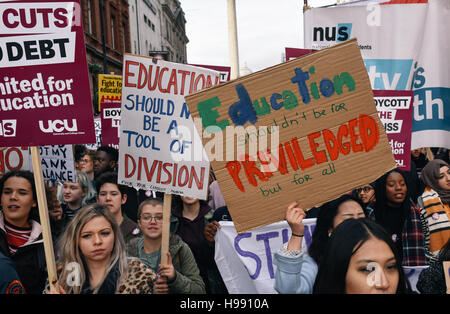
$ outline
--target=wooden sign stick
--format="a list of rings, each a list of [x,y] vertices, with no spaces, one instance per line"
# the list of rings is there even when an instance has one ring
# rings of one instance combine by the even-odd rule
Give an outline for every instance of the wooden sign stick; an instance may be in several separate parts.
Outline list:
[[[171,206],[171,202],[172,198],[171,194],[165,194],[167,193],[164,194],[163,213],[162,238],[161,249],[161,264],[167,264],[168,260],[167,254],[169,251],[170,226]]]
[[[446,282],[446,294],[450,294],[450,261],[444,261],[443,264],[444,274]]]
[[[55,288],[55,284],[57,280],[56,264],[54,254],[51,232],[48,210],[48,208],[45,190],[43,177],[41,159],[40,154],[38,146],[31,146],[31,153],[37,198],[38,200],[38,206],[44,246],[49,284]]]

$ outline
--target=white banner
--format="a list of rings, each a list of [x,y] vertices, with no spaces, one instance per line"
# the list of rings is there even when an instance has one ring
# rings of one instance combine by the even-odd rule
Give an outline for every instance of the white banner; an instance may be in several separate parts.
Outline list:
[[[119,183],[139,189],[153,190],[169,194],[174,194],[202,199],[206,200],[210,165],[199,135],[196,130],[186,102],[184,96],[202,89],[219,83],[220,74],[216,71],[144,57],[129,55],[125,55],[123,73],[119,160]]]
[[[373,89],[404,90],[414,90],[413,123],[411,149],[422,147],[450,147],[450,62],[448,57],[450,53],[450,42],[442,37],[449,31],[450,7],[448,0],[429,0],[429,3],[384,5],[372,4],[361,6],[348,6],[324,8],[314,8],[305,12],[304,16],[305,48],[312,49],[322,49],[352,38],[357,38]]]
[[[286,221],[271,224],[261,228],[239,234],[237,234],[233,222],[221,221],[219,225],[223,228],[219,229],[215,237],[215,260],[224,282],[230,294],[276,294],[277,292],[274,288],[276,267],[273,263],[274,254],[281,249],[282,245],[290,240],[291,231]],[[309,247],[316,222],[316,218],[303,220],[305,227],[305,235],[303,241],[303,248]],[[417,291],[416,286],[420,272],[427,267],[404,267],[405,272],[410,280],[413,290]]]

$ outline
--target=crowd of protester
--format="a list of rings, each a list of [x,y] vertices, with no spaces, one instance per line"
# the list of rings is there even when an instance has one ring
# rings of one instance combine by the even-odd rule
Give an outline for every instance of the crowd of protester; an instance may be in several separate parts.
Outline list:
[[[139,190],[117,184],[118,151],[110,146],[92,150],[77,144],[74,150],[77,182],[62,182],[46,185],[46,194],[57,267],[58,282],[49,284],[33,173],[21,169],[5,173],[0,180],[0,293],[103,294],[121,293],[130,294],[227,294],[227,290],[214,259],[214,238],[220,227],[219,221],[232,220],[214,173],[211,172],[207,201],[173,195],[170,222],[169,250],[166,263],[161,262],[163,208],[163,193]],[[428,266],[420,275],[417,286],[420,293],[446,294],[445,276],[442,261],[450,261],[450,175],[448,150],[426,148],[411,151],[411,171],[393,169],[373,182],[368,182],[351,192],[321,206],[306,211],[298,201],[287,206],[285,218],[291,230],[290,240],[273,256],[276,267],[274,288],[279,293],[387,293],[398,294],[413,293],[410,283],[403,270],[402,266]],[[302,221],[306,218],[317,218],[310,246],[304,247],[303,239],[305,228]]]

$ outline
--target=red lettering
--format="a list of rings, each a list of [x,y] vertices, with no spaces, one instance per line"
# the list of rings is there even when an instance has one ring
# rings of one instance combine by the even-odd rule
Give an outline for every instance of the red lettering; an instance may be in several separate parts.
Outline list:
[[[293,169],[293,170],[297,170],[299,166],[298,167],[297,161],[291,147],[289,142],[285,142],[284,144],[288,158]]]
[[[194,166],[192,166],[191,169],[191,171],[189,183],[188,187],[191,188],[192,186],[193,180],[195,180],[196,185],[199,190],[203,189],[204,176],[205,172],[205,167],[201,167],[200,179],[198,177]]]
[[[251,161],[249,155],[245,153],[245,159],[242,163],[245,173],[250,184],[256,187],[257,186],[257,182],[254,176],[258,176],[260,180],[264,181],[268,181],[268,179],[259,169],[256,165],[255,161]]]
[[[172,186],[176,186],[177,178],[178,168],[178,164],[175,163],[174,165],[173,180]]]
[[[362,144],[355,142],[357,141],[359,137],[355,132],[354,128],[357,126],[358,122],[356,118],[354,119],[353,119],[348,122],[349,126],[350,135],[351,143],[352,148],[353,152],[358,152],[363,150],[363,148]]]
[[[239,178],[239,173],[241,169],[241,166],[239,162],[237,161],[229,161],[227,163],[225,167],[226,167],[229,173],[237,187],[243,192],[245,192],[245,190],[241,181]]]
[[[350,148],[350,143],[347,142],[343,143],[342,140],[343,137],[348,137],[348,128],[346,124],[344,124],[340,126],[338,130],[338,134],[337,138],[338,142],[339,150],[342,154],[346,155],[350,152],[351,146]]]
[[[146,158],[143,159],[145,159],[144,166],[146,174],[147,180],[149,182],[151,182],[154,172],[158,163],[158,161],[156,160],[153,161],[151,169],[149,174],[148,168],[148,164],[146,160]]]
[[[134,159],[131,155],[127,154],[125,154],[125,178],[129,178],[133,176],[135,172],[136,168],[136,163]],[[133,165],[131,174],[129,171],[129,165],[128,161],[131,160],[131,161]]]
[[[295,137],[291,139],[291,142],[295,152],[297,160],[301,169],[304,170],[314,165],[314,161],[313,158],[308,158],[310,159],[305,160],[301,149],[300,148],[297,138],[298,137]]]
[[[181,90],[180,94],[183,95],[184,95],[185,79],[187,74],[188,75],[191,73],[188,71],[178,70],[178,72],[182,74],[181,83]]]
[[[172,86],[174,86],[174,94],[176,95],[178,94],[177,83],[177,73],[176,69],[173,69],[169,81],[167,89],[167,92],[170,93],[171,91]]]
[[[148,72],[150,76],[148,80],[148,90],[151,91],[155,90],[157,86],[158,81],[158,77],[160,69],[160,68],[158,65],[156,68],[155,78],[154,79],[153,86],[151,86],[152,71],[153,67],[152,65],[149,66],[149,70]]]
[[[54,22],[55,26],[59,27],[60,28],[64,28],[68,26],[69,25],[69,21],[65,14],[68,14],[67,10],[63,8],[57,8],[54,13],[54,16],[56,20],[58,20],[58,22],[56,21]]]
[[[164,163],[163,165],[163,169],[166,174],[168,175],[168,179],[165,181],[161,182],[161,184],[166,184],[171,182],[172,180],[172,174],[167,169],[167,167],[171,167],[174,165],[171,163]]]
[[[333,133],[329,130],[325,129],[321,132],[323,132],[324,141],[328,152],[332,161],[336,160],[339,155],[339,146],[337,141]]]
[[[309,144],[310,148],[315,160],[316,164],[319,164],[327,161],[327,158],[325,153],[323,150],[319,151],[317,151],[317,147],[320,145],[314,142],[314,140],[315,138],[320,137],[321,133],[319,132],[315,132],[308,135]]]
[[[378,143],[380,138],[379,129],[376,120],[370,116],[366,115],[360,115],[359,122],[359,130],[361,138],[363,143],[364,149],[367,152],[371,151]]]
[[[128,87],[136,87],[136,84],[129,83],[129,77],[132,77],[136,75],[132,72],[130,72],[129,66],[132,65],[139,65],[139,63],[137,62],[127,60],[125,63],[125,86]]]
[[[164,72],[168,71],[168,68],[164,67],[161,71],[160,75],[159,76],[158,85],[160,92],[165,93],[167,93],[167,89],[163,89],[161,85],[161,82],[163,75]],[[156,77],[155,78],[156,80]]]
[[[158,164],[158,170],[156,183],[160,184],[158,183],[160,183],[161,175],[161,169],[162,161],[159,161]]]
[[[179,172],[178,177],[178,186],[181,187],[185,186],[188,183],[189,179],[189,172],[187,168],[187,166],[182,166]],[[185,176],[185,180],[182,184],[181,179],[183,174],[183,170],[184,170],[186,174]]]
[[[138,79],[137,86],[138,89],[142,89],[146,85],[148,77],[147,69],[145,67],[141,62],[139,65]],[[144,76],[143,81],[141,80],[142,76]]]
[[[19,22],[17,21],[11,23],[9,19],[8,15],[12,14],[15,17],[19,16],[18,15],[17,11],[14,9],[11,8],[4,10],[2,17],[3,23],[6,27],[11,28],[17,28],[15,27],[19,26]]]

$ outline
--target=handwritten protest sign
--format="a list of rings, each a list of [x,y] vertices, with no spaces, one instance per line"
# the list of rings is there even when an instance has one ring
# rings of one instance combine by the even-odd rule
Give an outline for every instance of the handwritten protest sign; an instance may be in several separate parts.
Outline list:
[[[175,194],[202,199],[206,199],[209,174],[209,161],[196,131],[187,106],[184,100],[185,95],[213,85],[219,82],[219,74],[215,71],[144,57],[129,55],[125,55],[124,60],[121,117],[118,183],[141,189],[153,190],[170,194]]]
[[[115,104],[120,106],[121,102],[122,77],[122,76],[118,75],[98,74],[98,109],[101,113],[102,107],[103,109],[103,104]]]
[[[21,169],[26,170],[30,170],[30,160],[31,156],[28,147],[6,147],[0,150],[0,178],[7,172]]]
[[[56,182],[54,181],[63,182],[76,182],[76,177],[75,172],[73,152],[72,145],[55,145],[51,146],[40,146],[40,152],[42,167],[43,176],[44,180],[49,181]]]
[[[286,205],[298,199],[304,208],[311,208],[333,199],[363,184],[373,181],[389,170],[396,167],[385,132],[377,113],[369,80],[356,41],[352,40],[264,70],[227,83],[186,97],[192,117],[202,119],[203,128],[196,128],[203,135],[203,142],[238,233],[284,219]],[[227,139],[209,150],[211,136]],[[243,143],[245,150],[233,149]],[[226,156],[220,156],[217,151],[226,152]],[[238,143],[234,144],[235,136]]]
[[[274,263],[274,254],[279,251],[284,243],[288,242],[291,235],[291,229],[286,221],[274,223],[251,231],[238,234],[234,226],[233,222],[225,221],[220,222],[221,227],[218,231],[215,237],[215,260],[228,291],[231,294],[273,294],[278,292],[274,289],[275,279],[275,275],[277,267]],[[306,254],[311,242],[316,223],[316,218],[311,219],[304,219],[305,232],[302,247]],[[414,291],[417,291],[416,284],[421,271],[428,266],[405,266],[403,269],[409,280]]]
[[[28,146],[90,143],[95,142],[89,81],[79,1],[61,2],[52,2],[27,0],[13,3],[0,2],[0,11],[3,17],[0,21],[0,89],[1,95],[0,102],[1,122],[3,131],[0,135],[0,146]]]
[[[380,119],[383,124],[398,168],[405,171],[410,171],[411,155],[411,136],[412,132],[413,100],[413,91],[407,91],[374,90],[374,99]]]

